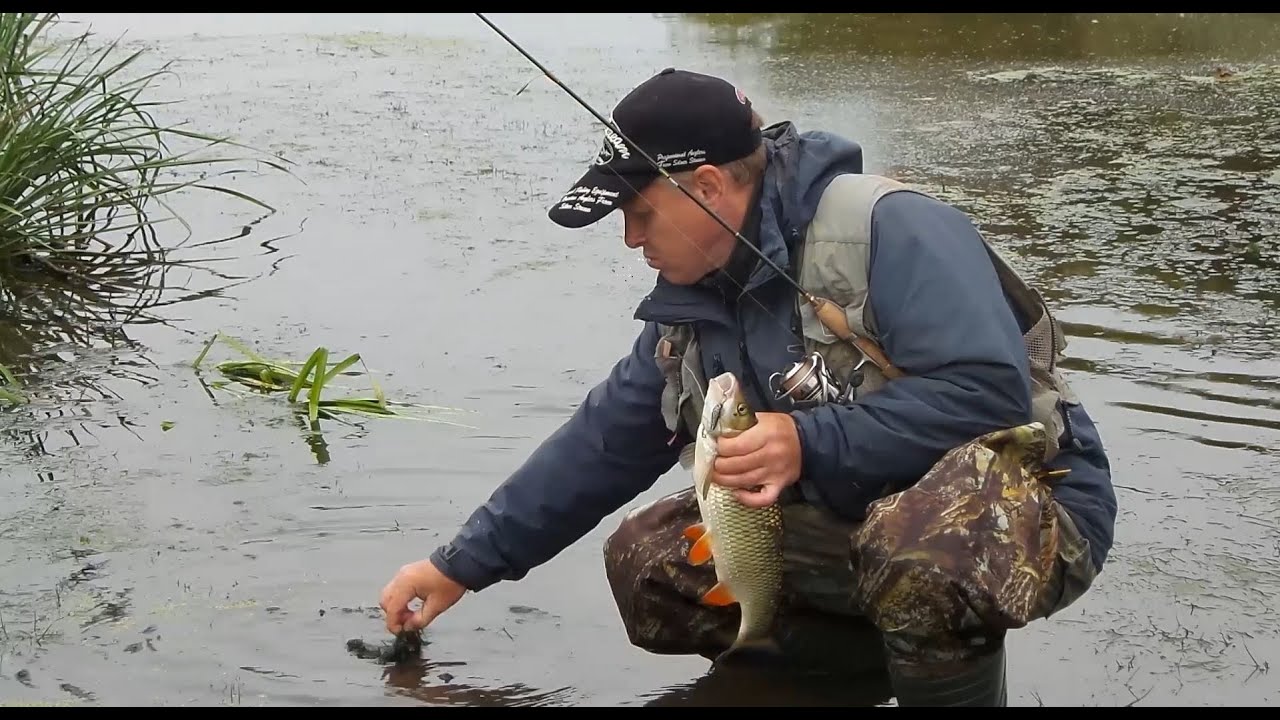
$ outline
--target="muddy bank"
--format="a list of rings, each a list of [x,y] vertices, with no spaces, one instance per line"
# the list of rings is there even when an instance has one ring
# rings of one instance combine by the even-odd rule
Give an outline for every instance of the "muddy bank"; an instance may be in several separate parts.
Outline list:
[[[633,340],[632,310],[653,279],[617,238],[616,221],[585,232],[560,231],[543,214],[596,150],[594,118],[548,81],[515,94],[537,71],[477,20],[461,17],[229,20],[132,24],[125,47],[147,49],[151,64],[176,59],[163,113],[285,155],[298,177],[245,177],[236,181],[282,209],[268,218],[201,200],[181,208],[202,239],[249,233],[216,249],[218,271],[251,280],[218,295],[154,310],[177,325],[135,325],[92,343],[32,345],[33,404],[0,415],[0,702],[98,704],[709,704],[740,697],[700,677],[702,660],[648,656],[626,645],[603,580],[599,549],[616,516],[527,579],[467,598],[427,633],[422,662],[392,668],[348,652],[347,639],[383,640],[377,592],[400,564],[426,556],[561,421]],[[1273,233],[1280,225],[1280,70],[1266,49],[1275,21],[1194,18],[1164,46],[1090,16],[1039,44],[1034,23],[1007,19],[938,29],[914,43],[897,18],[830,24],[822,42],[798,43],[799,29],[746,17],[728,30],[691,17],[579,18],[573,28],[498,15],[492,17],[601,110],[650,73],[673,63],[727,74],[745,86],[766,115],[845,132],[866,145],[870,168],[921,182],[975,213],[990,236],[1047,289],[1069,323],[1072,377],[1112,450],[1121,511],[1112,563],[1078,607],[1013,637],[1011,704],[1258,704],[1277,700],[1278,625],[1268,607],[1280,589],[1280,498],[1269,475],[1280,449],[1280,364],[1275,359],[1280,287]],[[302,359],[318,345],[363,355],[390,398],[464,408],[467,427],[373,420],[361,428],[325,422],[318,437],[275,399],[208,395],[189,366],[209,334],[226,330],[270,355]],[[805,698],[859,703],[874,691],[818,685]],[[750,703],[793,702],[796,695],[764,686]],[[219,279],[178,273],[171,282],[211,288]],[[663,478],[642,501],[685,482],[678,472]],[[1218,81],[1212,69],[1226,62],[1235,75]]]

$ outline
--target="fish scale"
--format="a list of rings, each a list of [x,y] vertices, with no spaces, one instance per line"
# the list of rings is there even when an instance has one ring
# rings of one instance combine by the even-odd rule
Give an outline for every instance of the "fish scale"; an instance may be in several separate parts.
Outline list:
[[[752,508],[742,505],[728,488],[712,483],[708,488],[706,498],[699,496],[699,506],[707,528],[715,528],[710,537],[711,554],[719,583],[723,584],[740,607],[742,617],[736,645],[768,637],[777,608],[782,576],[781,538],[782,524],[781,512],[776,505],[760,508]]]

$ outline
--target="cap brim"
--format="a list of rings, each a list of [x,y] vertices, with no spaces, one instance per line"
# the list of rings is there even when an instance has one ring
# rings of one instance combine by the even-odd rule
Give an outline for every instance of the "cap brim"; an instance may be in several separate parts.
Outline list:
[[[568,228],[581,228],[599,221],[631,199],[655,178],[656,174],[636,174],[620,175],[592,167],[548,211],[548,217],[558,225]]]

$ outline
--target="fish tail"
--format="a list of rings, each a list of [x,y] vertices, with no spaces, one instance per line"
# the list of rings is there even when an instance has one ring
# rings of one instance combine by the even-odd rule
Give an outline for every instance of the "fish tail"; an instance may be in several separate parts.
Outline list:
[[[744,639],[740,637],[727,649],[719,654],[713,661],[713,667],[768,664],[777,664],[783,661],[783,651],[778,641],[771,636]]]

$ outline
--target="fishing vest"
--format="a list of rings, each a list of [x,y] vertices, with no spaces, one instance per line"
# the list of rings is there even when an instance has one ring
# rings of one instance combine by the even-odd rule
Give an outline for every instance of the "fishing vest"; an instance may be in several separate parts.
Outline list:
[[[793,272],[800,285],[815,296],[829,300],[841,308],[853,333],[879,351],[875,321],[867,305],[872,211],[880,199],[893,192],[914,192],[931,197],[928,193],[883,176],[868,174],[844,174],[833,179],[823,194],[803,240]],[[1039,291],[1025,282],[990,243],[982,238],[1002,286],[1031,327],[1023,336],[1031,373],[1032,420],[1041,423],[1047,431],[1046,462],[1058,454],[1060,437],[1067,423],[1061,404],[1078,402],[1058,367],[1067,345],[1066,337]],[[697,338],[689,325],[661,326],[654,359],[665,378],[661,407],[669,431],[691,435],[701,421],[703,398],[707,384]],[[811,305],[797,296],[797,306],[806,354],[819,352],[834,377],[843,381],[862,358],[860,350],[832,334],[820,323]],[[861,368],[864,378],[855,395],[860,398],[876,391],[901,373],[890,364],[883,367],[867,361]],[[861,222],[850,222],[849,218],[862,218]]]

